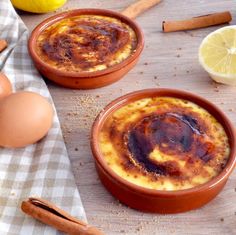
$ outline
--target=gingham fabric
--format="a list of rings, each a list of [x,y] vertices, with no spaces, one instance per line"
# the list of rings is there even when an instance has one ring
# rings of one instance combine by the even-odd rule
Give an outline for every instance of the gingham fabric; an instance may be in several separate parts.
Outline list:
[[[60,207],[78,218],[86,220],[83,208],[70,166],[70,163],[62,136],[59,122],[55,111],[53,125],[46,137],[36,144],[20,149],[14,149],[0,148],[0,235],[47,235],[60,234],[59,232],[41,223],[22,213],[20,209],[21,201],[31,196],[37,196],[52,201]],[[13,85],[15,91],[23,90],[34,91],[46,97],[52,102],[48,89],[43,80],[34,67],[28,53],[27,46],[28,32],[26,27],[16,13],[9,0],[0,0],[0,38],[7,40],[9,47],[0,53],[0,68],[9,78]]]

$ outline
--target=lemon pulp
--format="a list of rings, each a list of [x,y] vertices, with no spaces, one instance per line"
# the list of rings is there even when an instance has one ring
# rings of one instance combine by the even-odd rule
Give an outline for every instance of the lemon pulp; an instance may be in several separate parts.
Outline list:
[[[199,60],[201,64],[204,68],[210,75],[215,81],[231,85],[236,85],[236,26],[228,26],[217,30],[208,35],[202,42],[199,49]]]

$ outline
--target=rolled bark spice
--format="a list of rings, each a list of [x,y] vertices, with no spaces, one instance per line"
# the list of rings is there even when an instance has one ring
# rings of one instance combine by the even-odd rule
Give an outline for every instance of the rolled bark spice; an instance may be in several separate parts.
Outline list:
[[[136,17],[144,12],[150,8],[161,2],[161,0],[140,0],[132,4],[124,10],[123,9],[122,14],[132,19],[135,19]]]
[[[2,39],[0,39],[0,52],[2,52],[8,45],[6,40]]]
[[[75,218],[70,215],[53,204],[43,199],[39,198],[30,198],[27,200],[22,202],[21,207],[22,211],[27,214],[40,221],[55,228],[60,231],[64,232],[70,235],[104,235],[104,233],[99,230],[98,229],[87,224],[82,221]]]
[[[162,28],[164,32],[172,32],[176,31],[189,30],[207,27],[220,24],[229,23],[232,19],[231,13],[228,11],[224,12],[215,13],[201,16],[200,16],[185,20],[175,21],[163,21],[162,24]]]

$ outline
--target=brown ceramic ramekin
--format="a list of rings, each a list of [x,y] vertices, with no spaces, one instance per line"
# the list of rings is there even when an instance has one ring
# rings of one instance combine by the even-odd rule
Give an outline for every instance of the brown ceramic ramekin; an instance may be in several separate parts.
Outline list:
[[[85,89],[90,89],[105,86],[114,82],[120,79],[130,70],[134,67],[138,60],[143,49],[144,45],[144,37],[142,31],[138,25],[132,20],[125,16],[120,13],[108,10],[100,9],[77,9],[58,14],[51,17],[45,20],[36,27],[33,31],[29,39],[28,46],[29,52],[33,60],[36,67],[42,75],[58,84],[68,88]],[[43,61],[37,54],[35,49],[38,36],[43,31],[49,26],[63,19],[84,14],[89,15],[99,15],[112,17],[120,20],[128,25],[133,29],[136,34],[137,38],[137,46],[134,52],[126,59],[120,63],[106,69],[100,71],[88,72],[84,72],[62,71],[51,66]]]
[[[118,199],[129,207],[144,211],[163,213],[175,213],[182,212],[197,208],[202,206],[214,198],[221,190],[224,186],[230,174],[233,170],[236,163],[235,148],[236,135],[232,124],[222,111],[213,104],[206,100],[194,94],[183,91],[168,89],[148,89],[130,93],[115,100],[105,107],[105,108],[97,117],[92,127],[91,140],[91,146],[95,161],[98,174],[105,187]],[[189,189],[173,191],[169,191],[149,189],[135,185],[125,180],[119,176],[107,165],[99,148],[98,137],[100,131],[102,127],[109,115],[121,107],[129,103],[143,98],[152,97],[159,97],[161,96],[165,96],[178,98],[188,100],[204,108],[216,118],[223,126],[229,139],[230,147],[230,157],[223,171],[217,176],[208,182],[199,186]]]

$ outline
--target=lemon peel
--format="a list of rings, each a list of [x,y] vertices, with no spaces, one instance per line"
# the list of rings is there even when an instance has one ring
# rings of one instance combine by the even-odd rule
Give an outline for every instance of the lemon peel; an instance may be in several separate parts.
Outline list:
[[[67,0],[11,0],[13,6],[21,10],[34,13],[45,13],[53,11],[61,7],[65,4]]]

